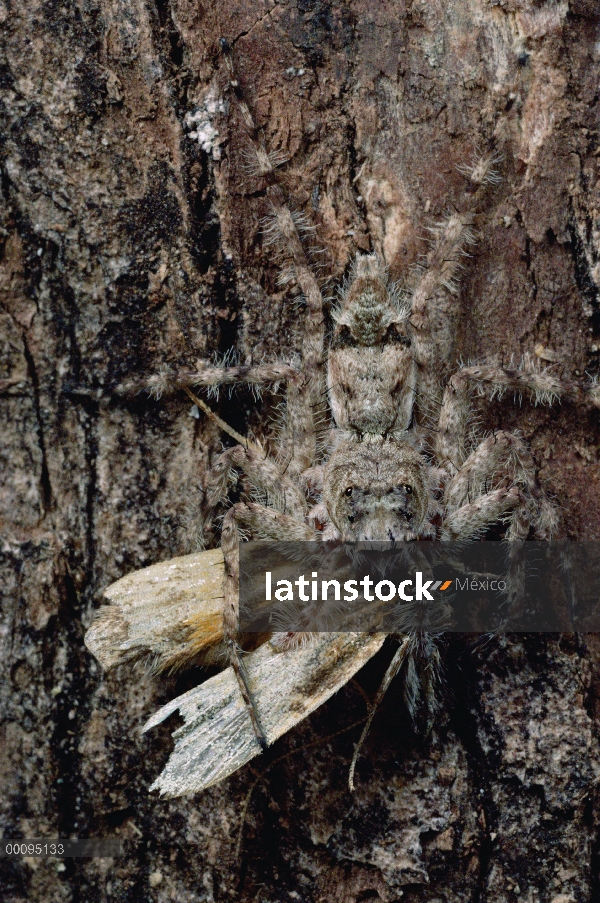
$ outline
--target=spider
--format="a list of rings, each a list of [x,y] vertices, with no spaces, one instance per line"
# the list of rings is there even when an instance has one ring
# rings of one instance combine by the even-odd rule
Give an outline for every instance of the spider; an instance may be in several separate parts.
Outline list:
[[[270,739],[261,721],[238,640],[239,544],[243,537],[292,540],[395,541],[470,539],[480,537],[492,526],[503,522],[505,539],[550,538],[558,523],[555,509],[538,483],[535,462],[524,441],[515,433],[502,430],[481,438],[472,423],[472,393],[530,395],[535,404],[585,396],[600,407],[598,387],[561,380],[527,358],[516,368],[490,364],[456,366],[453,329],[457,309],[459,272],[476,238],[472,225],[485,192],[501,180],[495,168],[500,156],[493,150],[478,156],[464,172],[466,187],[458,208],[433,228],[431,247],[423,266],[402,291],[391,279],[379,253],[358,254],[330,312],[331,329],[327,329],[327,305],[302,243],[307,221],[290,210],[276,176],[277,160],[270,154],[235,78],[229,49],[224,47],[231,92],[236,98],[272,213],[264,233],[282,259],[282,282],[295,284],[306,300],[301,363],[199,363],[193,372],[166,371],[150,378],[144,386],[156,395],[181,388],[237,442],[221,453],[204,479],[199,534],[213,521],[215,509],[226,497],[234,472],[242,475],[246,495],[227,509],[222,522],[221,543],[225,566],[223,634],[230,661],[259,747],[266,748]],[[190,389],[215,389],[243,382],[255,387],[286,385],[286,405],[274,452],[228,428]],[[376,703],[417,642],[409,637],[403,641],[386,674]],[[294,645],[295,638],[275,636],[272,641],[280,650]],[[435,658],[434,645],[421,636],[420,649]]]

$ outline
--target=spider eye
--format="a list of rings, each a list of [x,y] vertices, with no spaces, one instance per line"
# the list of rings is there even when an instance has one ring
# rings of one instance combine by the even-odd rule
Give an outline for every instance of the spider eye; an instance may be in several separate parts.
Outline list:
[[[407,484],[405,484],[404,487],[403,487],[407,495],[408,495],[412,494],[413,490],[411,486]]]
[[[345,495],[349,497],[351,496],[353,492],[353,488],[352,487],[348,487],[345,491]]]
[[[351,515],[348,516],[348,520],[352,525],[355,521],[355,516]]]

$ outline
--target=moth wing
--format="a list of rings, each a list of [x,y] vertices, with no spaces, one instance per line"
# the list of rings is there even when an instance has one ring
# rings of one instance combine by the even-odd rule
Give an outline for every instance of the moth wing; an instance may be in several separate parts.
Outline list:
[[[261,752],[232,668],[227,669],[164,706],[149,719],[143,730],[147,731],[178,710],[185,722],[173,734],[176,744],[164,770],[151,787],[167,798],[196,793],[226,778]],[[301,721],[339,690],[382,647],[385,634],[344,633],[340,634],[322,634],[308,644],[283,653],[276,651],[268,642],[245,658],[245,667],[261,724],[269,745]]]
[[[103,592],[109,604],[101,608],[85,637],[86,646],[105,669],[143,658],[156,670],[178,667],[200,656],[214,660],[220,652],[223,635],[223,556],[220,548],[175,558],[134,572],[120,579]]]

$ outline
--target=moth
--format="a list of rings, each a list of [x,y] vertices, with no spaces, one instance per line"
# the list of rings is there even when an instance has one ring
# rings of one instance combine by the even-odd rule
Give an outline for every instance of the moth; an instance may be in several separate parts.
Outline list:
[[[223,605],[224,564],[221,549],[195,553],[151,566],[122,578],[105,591],[107,604],[86,636],[86,646],[106,669],[142,660],[154,672],[183,667],[191,660],[212,663],[224,656]],[[177,710],[185,722],[175,733],[176,746],[163,772],[151,787],[169,798],[194,793],[222,781],[261,752],[232,668],[228,668],[160,709],[148,721],[143,731],[151,729]],[[325,634],[304,645],[282,653],[267,642],[245,657],[245,667],[267,740],[271,744],[335,694],[383,645],[385,634],[345,633]]]

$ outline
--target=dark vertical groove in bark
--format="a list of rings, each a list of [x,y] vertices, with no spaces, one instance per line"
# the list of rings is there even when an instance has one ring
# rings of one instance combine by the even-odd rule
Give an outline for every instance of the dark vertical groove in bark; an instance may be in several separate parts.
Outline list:
[[[40,386],[34,360],[27,343],[27,338],[23,334],[23,343],[25,358],[33,392],[37,426],[38,441],[42,459],[41,463],[40,486],[43,509],[42,518],[46,516],[52,505],[52,492],[46,452],[46,443],[44,433],[43,419],[40,404]]]

